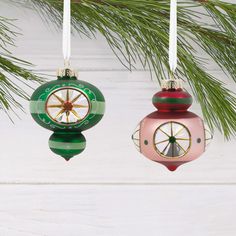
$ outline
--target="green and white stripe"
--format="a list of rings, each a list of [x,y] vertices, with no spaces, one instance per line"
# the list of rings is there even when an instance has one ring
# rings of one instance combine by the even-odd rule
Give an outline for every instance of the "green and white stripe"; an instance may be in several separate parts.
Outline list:
[[[46,113],[45,106],[46,106],[45,103],[46,105],[45,101],[30,101],[30,113],[33,114],[44,114]]]
[[[77,143],[71,142],[72,143],[68,142],[61,142],[49,140],[49,147],[53,149],[57,149],[70,150],[84,150],[86,146],[86,142],[75,142]]]
[[[99,101],[92,101],[91,104],[91,114],[102,115],[105,113],[105,102]]]
[[[192,99],[191,97],[187,98],[189,97],[183,98],[174,98],[158,97],[153,97],[153,103],[162,103],[177,104],[192,104]]]

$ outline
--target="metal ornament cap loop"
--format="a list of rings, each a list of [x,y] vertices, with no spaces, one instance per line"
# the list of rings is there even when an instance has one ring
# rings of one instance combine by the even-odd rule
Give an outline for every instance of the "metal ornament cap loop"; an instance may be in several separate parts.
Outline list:
[[[64,78],[72,78],[76,77],[77,79],[78,75],[78,72],[75,70],[69,68],[65,68],[63,69],[58,69],[57,72],[57,76],[60,80],[60,78],[66,79]]]
[[[179,79],[170,79],[168,80],[162,80],[161,82],[161,86],[162,90],[168,90],[172,89],[174,90],[183,89],[183,81]]]

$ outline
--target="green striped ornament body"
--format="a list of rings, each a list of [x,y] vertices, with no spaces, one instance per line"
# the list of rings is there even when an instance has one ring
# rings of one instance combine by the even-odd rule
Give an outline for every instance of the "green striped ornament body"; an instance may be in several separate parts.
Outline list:
[[[30,105],[30,111],[33,118],[39,125],[54,132],[54,134],[50,137],[49,142],[49,146],[52,151],[57,154],[68,160],[74,156],[79,154],[85,150],[86,144],[86,140],[81,132],[90,128],[96,125],[102,118],[104,114],[105,110],[105,100],[103,95],[98,88],[89,83],[79,80],[74,76],[65,76],[61,77],[58,77],[58,80],[47,83],[43,85],[36,89],[31,98]],[[81,93],[85,97],[88,103],[88,111],[86,115],[80,120],[79,118],[77,122],[60,122],[57,120],[52,118],[49,113],[47,107],[47,103],[51,95],[52,95],[63,89],[68,90],[72,90]]]

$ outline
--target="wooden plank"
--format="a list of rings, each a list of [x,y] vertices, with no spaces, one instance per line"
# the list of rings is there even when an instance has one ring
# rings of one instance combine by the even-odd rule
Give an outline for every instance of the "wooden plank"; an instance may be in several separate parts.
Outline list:
[[[197,236],[201,235],[214,236],[221,236],[223,235],[232,236],[236,234],[235,216],[236,208],[235,198],[236,196],[236,190],[234,186],[177,186],[73,186],[0,186],[0,235],[28,236],[43,235],[48,236],[61,235],[74,236],[82,235],[85,236],[106,236],[110,235],[121,236],[128,236],[133,235],[142,236],[147,233],[151,236],[162,235],[166,236],[179,235],[188,235]]]

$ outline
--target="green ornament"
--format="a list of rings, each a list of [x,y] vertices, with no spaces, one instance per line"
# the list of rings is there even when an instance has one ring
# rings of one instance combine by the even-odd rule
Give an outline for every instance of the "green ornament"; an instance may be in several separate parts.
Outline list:
[[[100,90],[91,84],[83,81],[78,80],[74,73],[69,69],[65,69],[58,77],[56,81],[49,82],[41,86],[33,93],[30,103],[30,111],[33,118],[39,125],[54,132],[49,141],[49,146],[52,151],[57,154],[68,160],[74,156],[80,154],[85,149],[86,141],[81,132],[95,126],[103,117],[105,110],[105,100]]]

